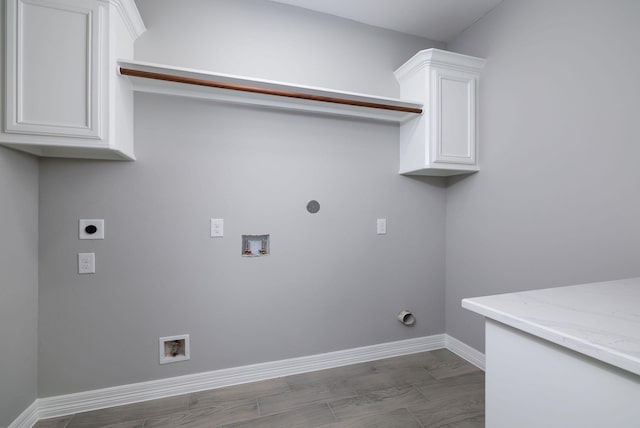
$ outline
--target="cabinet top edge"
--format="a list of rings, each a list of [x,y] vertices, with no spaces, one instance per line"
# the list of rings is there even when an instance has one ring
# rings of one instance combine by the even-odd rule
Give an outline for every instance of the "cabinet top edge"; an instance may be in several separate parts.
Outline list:
[[[131,35],[134,40],[140,36],[146,31],[146,27],[139,12],[134,0],[98,0],[113,5],[118,11],[130,32]]]
[[[394,73],[395,77],[399,80],[404,78],[409,74],[427,67],[432,66],[455,69],[473,73],[479,73],[486,63],[485,59],[438,49],[432,48],[417,52],[417,53],[397,69]]]

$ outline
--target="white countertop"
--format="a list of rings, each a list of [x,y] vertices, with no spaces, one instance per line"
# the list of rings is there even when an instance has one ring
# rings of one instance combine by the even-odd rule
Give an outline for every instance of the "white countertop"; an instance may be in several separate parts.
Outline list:
[[[629,279],[529,291],[466,299],[462,300],[462,307],[523,331],[633,373],[640,375],[640,277]]]

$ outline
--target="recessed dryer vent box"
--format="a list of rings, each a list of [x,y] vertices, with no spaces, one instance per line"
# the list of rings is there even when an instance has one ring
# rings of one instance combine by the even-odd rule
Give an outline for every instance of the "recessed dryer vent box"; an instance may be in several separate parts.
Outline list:
[[[189,334],[181,335],[165,337],[161,337],[159,340],[159,359],[160,364],[171,363],[190,359],[190,353]]]
[[[257,257],[264,256],[269,254],[269,235],[268,234],[264,235],[242,235],[242,257]]]

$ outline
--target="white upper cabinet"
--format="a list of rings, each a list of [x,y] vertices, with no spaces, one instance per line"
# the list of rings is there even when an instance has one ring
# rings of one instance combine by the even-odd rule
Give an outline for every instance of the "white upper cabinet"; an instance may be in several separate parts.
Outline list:
[[[419,52],[396,71],[395,75],[400,84],[401,99],[415,99],[424,103],[425,113],[400,124],[400,173],[410,175],[448,176],[478,171],[477,156],[477,96],[480,72],[486,60],[436,49],[429,49]]]
[[[4,41],[5,47],[3,110],[0,144],[41,156],[94,158],[99,159],[134,159],[133,144],[133,92],[129,81],[117,73],[117,60],[121,58],[133,58],[133,42],[145,29],[133,0],[6,0]]]

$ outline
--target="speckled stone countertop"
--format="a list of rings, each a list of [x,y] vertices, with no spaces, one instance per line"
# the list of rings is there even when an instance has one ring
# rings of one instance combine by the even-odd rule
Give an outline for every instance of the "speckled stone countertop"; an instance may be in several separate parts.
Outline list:
[[[586,284],[464,299],[461,303],[463,307],[486,317],[628,371],[640,375],[640,278]]]

